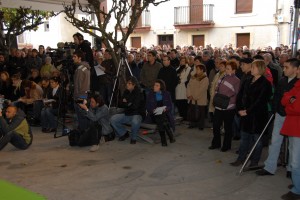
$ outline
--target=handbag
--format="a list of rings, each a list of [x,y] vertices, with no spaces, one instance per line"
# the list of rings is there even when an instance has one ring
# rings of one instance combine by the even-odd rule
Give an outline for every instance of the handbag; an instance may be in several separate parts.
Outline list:
[[[219,108],[222,109],[227,109],[228,106],[230,101],[230,98],[234,96],[235,95],[230,96],[227,96],[223,94],[219,93],[219,89],[220,85],[226,76],[224,76],[218,85],[217,93],[214,96],[213,100],[213,104],[214,106]]]
[[[218,93],[216,93],[213,99],[213,105],[216,107],[223,109],[227,109],[231,97],[229,97],[225,95]]]
[[[187,120],[191,122],[198,122],[200,117],[200,107],[201,106],[197,105],[197,100],[194,105],[193,103],[192,105],[192,101],[190,101],[187,114]]]

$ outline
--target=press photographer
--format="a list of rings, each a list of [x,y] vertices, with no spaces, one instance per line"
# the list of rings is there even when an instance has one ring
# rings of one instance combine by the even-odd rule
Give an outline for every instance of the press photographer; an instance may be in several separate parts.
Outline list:
[[[91,95],[88,99],[88,101],[84,100],[83,102],[78,104],[81,109],[80,110],[81,114],[88,119],[89,123],[89,125],[87,129],[81,132],[78,142],[78,146],[88,146],[92,145],[90,149],[91,152],[97,151],[99,147],[99,143],[102,135],[104,136],[105,142],[109,141],[114,140],[114,133],[112,127],[110,126],[109,119],[109,111],[107,105],[104,104],[103,98],[99,95],[95,94],[96,95]]]

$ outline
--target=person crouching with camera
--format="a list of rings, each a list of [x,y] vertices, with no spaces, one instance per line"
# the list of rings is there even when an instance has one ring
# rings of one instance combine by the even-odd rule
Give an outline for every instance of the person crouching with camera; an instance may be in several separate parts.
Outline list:
[[[109,141],[114,140],[114,133],[112,127],[110,126],[109,119],[109,111],[107,106],[104,102],[102,96],[95,94],[96,95],[92,95],[89,99],[89,107],[87,104],[87,100],[82,103],[78,104],[81,109],[80,111],[84,117],[85,116],[89,121],[89,128],[81,133],[80,140],[79,138],[78,146],[87,146],[92,145],[90,149],[91,152],[97,151],[99,148],[99,143],[102,135],[104,136],[105,142]]]

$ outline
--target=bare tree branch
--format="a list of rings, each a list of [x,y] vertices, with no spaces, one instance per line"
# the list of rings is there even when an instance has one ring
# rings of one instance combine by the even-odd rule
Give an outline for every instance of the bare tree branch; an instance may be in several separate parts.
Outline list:
[[[75,0],[71,5],[67,5],[63,4],[64,8],[64,13],[66,14],[66,18],[72,25],[76,27],[81,31],[87,33],[96,38],[101,38],[106,47],[110,50],[112,50],[112,56],[115,64],[119,62],[120,56],[121,55],[117,55],[118,41],[122,40],[126,43],[130,35],[134,30],[137,25],[140,18],[144,10],[151,5],[157,6],[162,3],[166,2],[171,0],[135,0],[135,2],[132,6],[129,0],[112,0],[110,9],[106,10],[100,5],[106,0],[88,0],[89,6],[82,6],[79,0]],[[97,19],[97,25],[93,24],[92,21],[85,18],[80,19],[76,18],[76,13],[75,15],[77,9],[84,13],[90,15],[94,15]],[[111,22],[114,17],[116,22],[112,31],[108,30],[108,26]],[[131,14],[129,18],[129,23],[127,27],[123,27],[122,22],[128,17],[129,13]],[[122,33],[121,34],[121,38],[118,38],[118,32]],[[100,32],[101,34],[100,36],[95,32]]]

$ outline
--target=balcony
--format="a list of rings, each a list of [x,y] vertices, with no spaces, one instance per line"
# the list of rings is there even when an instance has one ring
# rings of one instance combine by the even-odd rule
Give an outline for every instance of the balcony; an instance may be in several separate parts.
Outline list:
[[[205,4],[201,5],[185,6],[179,7],[175,7],[174,10],[174,25],[176,29],[193,29],[210,28],[214,26],[213,15],[213,9],[214,5],[212,4]]]
[[[134,28],[134,32],[137,32],[150,31],[151,25],[151,16],[150,11],[145,10],[142,14],[137,24],[135,30]],[[131,12],[129,12],[124,19],[121,24],[123,29],[126,29],[128,27],[130,20]]]

